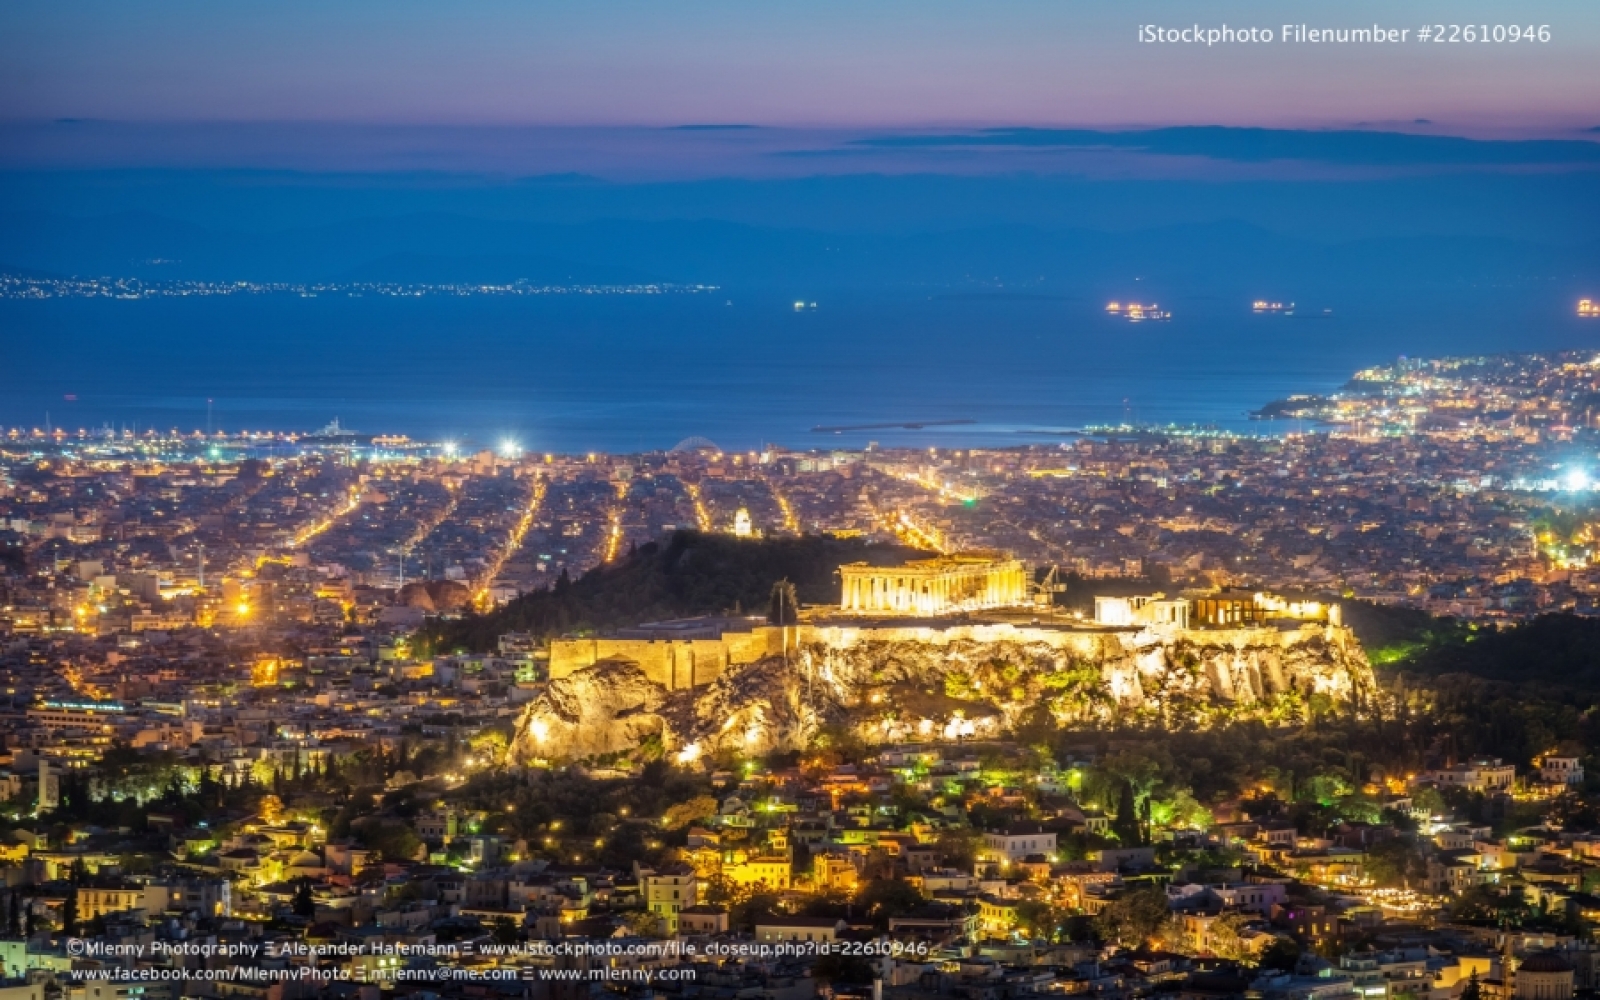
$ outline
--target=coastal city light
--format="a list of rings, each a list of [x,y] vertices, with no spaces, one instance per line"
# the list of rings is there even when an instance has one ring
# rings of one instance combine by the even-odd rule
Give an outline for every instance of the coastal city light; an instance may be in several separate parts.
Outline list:
[[[144,0],[137,4],[0,4],[5,69],[0,254],[0,1000],[1590,1000],[1600,989],[1600,243],[1600,4],[1450,4],[1318,5],[1304,24],[1269,24],[1269,5],[922,4],[221,4]]]

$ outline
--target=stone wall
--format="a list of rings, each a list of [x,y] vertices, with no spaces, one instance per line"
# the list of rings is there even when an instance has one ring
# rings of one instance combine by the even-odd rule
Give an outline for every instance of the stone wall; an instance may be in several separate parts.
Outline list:
[[[708,685],[730,665],[750,663],[783,652],[783,631],[775,628],[758,628],[750,633],[730,633],[719,639],[665,640],[600,638],[562,639],[552,642],[549,670],[551,680],[562,679],[602,661],[628,661],[636,664],[649,680],[671,691],[681,690]]]
[[[513,750],[518,760],[581,756],[627,750],[651,736],[683,762],[725,748],[749,754],[803,746],[825,725],[844,721],[869,742],[989,736],[1017,727],[1042,709],[1063,726],[1120,722],[1208,724],[1234,718],[1289,718],[1318,698],[1359,707],[1377,693],[1372,671],[1353,632],[1341,626],[1309,622],[1274,627],[1188,629],[1166,624],[1136,628],[1058,628],[1004,624],[874,627],[840,624],[755,629],[716,640],[563,640],[552,653],[552,683],[526,710]]]
[[[729,667],[748,664],[789,651],[818,648],[842,652],[864,644],[902,644],[934,650],[956,646],[985,646],[998,643],[1054,649],[1062,661],[1127,662],[1130,669],[1111,671],[1105,682],[1118,700],[1139,700],[1141,694],[1136,665],[1153,651],[1185,646],[1203,662],[1211,695],[1230,701],[1249,701],[1294,687],[1272,656],[1264,660],[1254,651],[1287,649],[1315,636],[1341,649],[1356,644],[1348,628],[1306,621],[1297,627],[1184,628],[1173,624],[1118,628],[1104,627],[1057,628],[1006,623],[952,624],[944,627],[831,624],[805,624],[788,628],[759,627],[750,632],[729,633],[720,639],[672,640],[590,638],[557,640],[551,645],[550,679],[560,679],[604,661],[627,661],[636,664],[648,679],[671,692],[709,685]]]

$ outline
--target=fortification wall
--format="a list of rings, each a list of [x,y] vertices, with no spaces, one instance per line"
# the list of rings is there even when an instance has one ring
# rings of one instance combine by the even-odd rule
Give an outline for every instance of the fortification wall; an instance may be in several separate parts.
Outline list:
[[[730,665],[752,663],[771,655],[781,654],[783,647],[782,629],[761,628],[749,633],[731,633],[719,639],[670,640],[592,638],[555,640],[552,644],[549,671],[551,680],[563,678],[601,661],[622,660],[636,663],[649,679],[671,691],[703,686],[710,683]]]
[[[1275,627],[1185,628],[1174,625],[1120,628],[1055,629],[1021,624],[953,624],[948,628],[835,624],[758,629],[717,640],[561,640],[552,651],[552,683],[526,710],[514,751],[518,759],[617,752],[655,734],[683,762],[722,748],[749,753],[804,746],[821,725],[844,721],[869,742],[966,737],[1017,729],[1042,708],[1062,726],[1122,721],[1211,723],[1236,718],[1277,718],[1320,699],[1355,704],[1375,690],[1375,681],[1359,642],[1349,629],[1316,621]]]
[[[817,646],[844,652],[860,644],[902,643],[927,647],[1000,643],[1045,646],[1058,651],[1064,660],[1101,662],[1139,656],[1180,643],[1239,654],[1246,651],[1288,647],[1316,636],[1341,647],[1355,642],[1346,627],[1306,621],[1298,628],[1255,627],[1194,629],[1168,625],[1120,628],[1057,629],[1005,623],[959,624],[950,627],[808,624],[788,628],[760,627],[746,633],[730,633],[721,639],[667,640],[591,638],[555,640],[551,646],[550,677],[554,681],[602,661],[622,660],[636,663],[650,680],[673,692],[709,684],[730,666],[745,665],[803,647]],[[1217,692],[1235,698],[1236,679],[1223,673],[1211,677]]]

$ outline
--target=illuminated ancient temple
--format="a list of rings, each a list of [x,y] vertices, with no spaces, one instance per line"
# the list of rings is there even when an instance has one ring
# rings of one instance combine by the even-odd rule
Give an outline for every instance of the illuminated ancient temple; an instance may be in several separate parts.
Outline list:
[[[1027,574],[1021,561],[996,553],[972,552],[912,561],[898,566],[876,567],[862,562],[840,566],[843,585],[840,611],[847,614],[933,616],[964,611],[1021,606],[1028,602]]]

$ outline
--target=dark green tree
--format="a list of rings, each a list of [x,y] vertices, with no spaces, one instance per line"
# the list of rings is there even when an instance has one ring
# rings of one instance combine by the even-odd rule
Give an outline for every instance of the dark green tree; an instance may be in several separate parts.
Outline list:
[[[781,626],[795,625],[798,621],[798,600],[796,588],[786,577],[774,583],[771,590],[767,619],[770,624]]]
[[[1135,846],[1141,844],[1140,825],[1133,787],[1130,782],[1123,780],[1120,784],[1118,805],[1116,815],[1112,823],[1112,830],[1123,846]]]
[[[1096,927],[1102,937],[1126,948],[1136,948],[1145,944],[1157,933],[1170,914],[1165,889],[1159,886],[1149,886],[1127,892],[1120,898],[1108,904],[1095,918]]]
[[[910,883],[902,879],[873,879],[862,886],[855,898],[855,903],[877,927],[886,929],[891,918],[908,914],[926,902],[921,893]]]
[[[1290,940],[1281,937],[1261,952],[1258,963],[1260,968],[1281,971],[1292,971],[1297,965],[1301,955],[1301,949]]]
[[[813,978],[830,983],[861,985],[870,984],[874,978],[874,970],[872,965],[867,959],[855,955],[825,954],[814,963],[812,970]]]
[[[299,882],[292,904],[292,908],[295,915],[307,918],[315,918],[316,906],[312,891],[310,879],[302,878]]]

